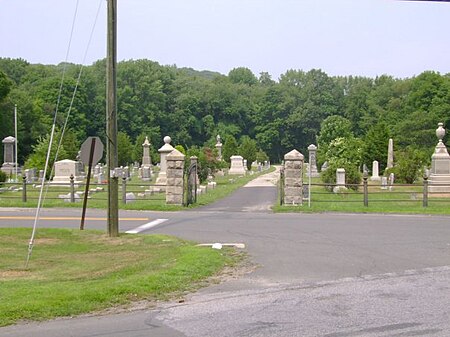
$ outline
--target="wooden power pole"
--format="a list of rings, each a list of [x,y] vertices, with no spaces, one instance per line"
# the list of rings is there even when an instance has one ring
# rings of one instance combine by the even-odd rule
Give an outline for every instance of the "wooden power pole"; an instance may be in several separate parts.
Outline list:
[[[107,174],[108,186],[108,210],[107,221],[108,233],[110,237],[115,237],[119,235],[118,199],[118,177],[115,177],[114,170],[118,165],[117,123],[117,102],[116,98],[117,86],[116,76],[117,58],[117,0],[107,0],[107,53],[107,74],[106,78],[107,92],[106,115],[107,139],[107,160],[108,170]]]

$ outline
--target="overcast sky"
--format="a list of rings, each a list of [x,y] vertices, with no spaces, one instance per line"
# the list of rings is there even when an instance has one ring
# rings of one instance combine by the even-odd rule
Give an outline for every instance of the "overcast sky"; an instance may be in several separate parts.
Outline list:
[[[361,75],[373,77],[383,74],[387,74],[402,78],[417,75],[426,70],[435,70],[443,74],[450,73],[450,3],[396,1],[392,0],[118,0],[118,60],[146,58],[164,65],[175,64],[179,67],[189,67],[199,70],[211,70],[226,74],[233,68],[242,66],[250,68],[256,75],[263,71],[269,72],[275,80],[288,69],[301,69],[306,71],[318,67],[330,75]],[[57,64],[65,60],[77,0],[0,0],[0,57],[22,58],[32,63]],[[78,0],[78,10],[68,62],[82,63],[88,40],[94,24],[97,8],[101,7],[91,46],[88,51],[85,64],[90,64],[106,56],[106,0]]]

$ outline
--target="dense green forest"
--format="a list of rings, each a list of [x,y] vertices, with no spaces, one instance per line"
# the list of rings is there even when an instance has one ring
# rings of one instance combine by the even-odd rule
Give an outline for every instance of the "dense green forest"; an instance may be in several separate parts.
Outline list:
[[[412,78],[397,79],[387,75],[371,78],[354,76],[344,77],[333,77],[318,69],[308,70],[288,70],[276,81],[267,73],[256,75],[246,68],[234,68],[226,76],[218,73],[166,66],[147,60],[131,60],[118,63],[118,123],[122,162],[140,161],[141,145],[146,134],[153,145],[153,152],[162,145],[162,137],[171,135],[173,145],[181,145],[186,149],[205,146],[214,147],[216,134],[220,134],[224,143],[253,139],[258,148],[267,154],[273,162],[280,162],[284,154],[295,148],[306,155],[309,144],[319,144],[319,162],[346,150],[350,161],[369,166],[373,160],[379,160],[382,169],[386,165],[388,137],[394,139],[396,156],[413,157],[422,165],[431,155],[437,141],[435,131],[438,122],[444,122],[445,127],[449,128],[450,96],[450,74],[442,75],[431,70]],[[18,107],[19,162],[23,164],[41,147],[50,132],[56,105],[59,99],[58,127],[62,129],[81,67],[75,64],[43,65],[30,63],[22,59],[0,58],[0,139],[14,134],[14,104]],[[92,135],[105,136],[105,59],[83,67],[77,92],[73,104],[63,145],[66,156],[74,157],[83,139]],[[58,97],[63,72],[62,96]]]

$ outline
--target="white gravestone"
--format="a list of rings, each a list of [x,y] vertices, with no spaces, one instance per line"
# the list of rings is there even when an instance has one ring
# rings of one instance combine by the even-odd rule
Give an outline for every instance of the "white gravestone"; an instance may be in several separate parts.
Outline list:
[[[385,190],[389,187],[387,187],[388,183],[388,178],[384,176],[382,177],[381,178],[381,189]]]
[[[4,157],[3,164],[0,170],[8,174],[12,174],[15,170],[15,143],[16,139],[14,137],[10,136],[5,138],[2,141],[4,148]]]
[[[372,175],[370,179],[372,181],[380,181],[381,179],[379,175],[379,162],[375,160],[372,164]]]
[[[81,174],[79,171],[79,165],[77,161],[69,160],[68,159],[55,162],[55,175],[52,182],[55,183],[70,183],[70,176],[73,175],[75,183],[79,183],[83,180]]]
[[[141,168],[139,168],[141,178],[143,181],[147,181],[151,180],[151,168],[148,166],[144,166]]]
[[[143,154],[141,170],[141,174],[140,176],[143,181],[147,181],[151,180],[151,174],[152,174],[151,170],[152,162],[151,164],[150,149],[150,143],[147,136],[146,137],[144,143],[142,144],[143,148]]]
[[[39,170],[39,180],[37,180],[41,183],[42,183],[44,179],[43,180],[44,176],[44,170]]]
[[[143,148],[143,155],[142,162],[142,166],[150,166],[152,165],[151,161],[150,152],[150,143],[147,136],[146,137],[144,143],[142,144]]]
[[[312,145],[308,146],[309,161],[308,166],[307,175],[308,177],[310,173],[311,175],[311,177],[319,177],[320,175],[318,172],[317,167],[317,163],[316,159],[317,155],[317,148],[314,144],[310,144]]]
[[[394,156],[393,143],[393,139],[389,139],[388,148],[387,168],[388,169],[393,167],[394,165]]]
[[[244,165],[243,157],[241,156],[231,156],[230,158],[231,162],[231,166],[229,170],[228,174],[232,175],[245,174],[246,172]]]
[[[346,190],[345,183],[345,169],[343,168],[338,168],[336,171],[336,185],[333,190],[336,193],[340,192],[342,190]]]
[[[218,160],[221,161],[222,159],[222,150],[223,144],[221,143],[221,139],[220,135],[216,135],[218,136],[216,138],[217,142],[215,146],[218,152]]]
[[[392,191],[394,183],[395,177],[394,173],[390,173],[388,180],[389,188],[390,191]]]
[[[34,183],[36,180],[37,169],[35,168],[31,168],[33,169],[26,169],[24,173],[25,173],[26,181],[28,183]]]

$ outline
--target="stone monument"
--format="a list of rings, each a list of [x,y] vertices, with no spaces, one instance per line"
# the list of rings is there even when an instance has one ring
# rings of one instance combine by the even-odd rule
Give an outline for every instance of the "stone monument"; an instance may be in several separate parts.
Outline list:
[[[339,191],[345,190],[347,189],[345,185],[345,179],[346,181],[345,174],[345,169],[343,168],[340,168],[336,169],[336,185],[333,189],[333,192],[336,193],[341,192]]]
[[[218,136],[216,138],[217,142],[215,146],[217,148],[218,152],[218,160],[221,161],[222,159],[222,148],[223,144],[221,143],[221,139],[220,135],[216,135]]]
[[[443,127],[443,123],[439,123],[436,131],[436,135],[438,139],[438,143],[432,156],[432,164],[429,179],[429,192],[442,193],[446,193],[450,192],[450,156],[445,145],[442,140],[444,137],[446,132]]]
[[[229,170],[228,174],[233,175],[241,174],[245,175],[246,171],[244,167],[244,163],[243,158],[242,156],[231,156],[230,158],[231,162],[231,166]]]
[[[318,172],[317,168],[317,164],[316,160],[317,156],[317,147],[313,144],[312,144],[308,147],[309,161],[309,165],[307,173],[306,171],[307,176],[311,175],[311,177],[319,177],[320,175]]]
[[[388,177],[384,176],[382,177],[381,178],[381,189],[383,190],[387,190],[388,186]]]
[[[24,175],[26,178],[26,182],[29,183],[34,183],[37,179],[36,174],[37,176],[37,169],[35,168],[30,168],[32,169],[27,169],[24,171]]]
[[[371,181],[380,181],[381,179],[379,175],[379,162],[375,160],[372,164],[372,176],[370,178]]]
[[[10,136],[5,138],[2,141],[4,148],[4,158],[1,170],[7,174],[11,174],[15,172],[15,144],[16,140],[14,137]]]
[[[391,172],[388,178],[389,191],[392,191],[393,189],[395,178],[395,174],[392,172]]]
[[[391,168],[394,166],[394,156],[393,143],[393,139],[389,139],[388,148],[388,152],[387,165],[386,169],[390,169]]]
[[[174,150],[174,148],[170,145],[171,139],[169,136],[165,136],[163,140],[165,144],[157,151],[160,153],[160,171],[156,180],[156,185],[161,185],[165,186],[167,183],[167,175],[166,171],[167,167],[166,156]]]
[[[146,137],[144,143],[142,144],[143,148],[143,155],[141,169],[141,176],[142,180],[147,181],[151,179],[151,168],[152,162],[151,164],[150,149],[150,143],[147,136]]]
[[[75,183],[81,183],[83,178],[81,173],[79,170],[79,166],[77,161],[67,159],[55,162],[55,174],[53,178],[52,183],[65,184],[70,184],[70,176],[73,175]]]

